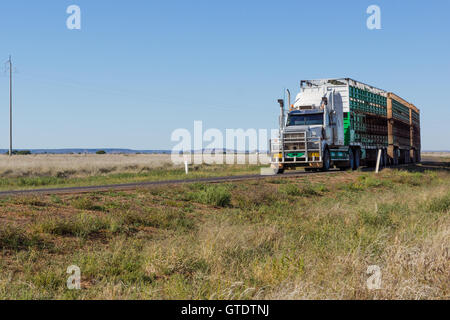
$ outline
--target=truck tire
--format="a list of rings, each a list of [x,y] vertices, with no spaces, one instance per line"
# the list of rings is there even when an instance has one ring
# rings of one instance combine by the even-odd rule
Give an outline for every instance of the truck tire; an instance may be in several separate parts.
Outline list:
[[[279,168],[277,169],[273,169],[273,173],[276,175],[280,175],[284,173],[284,168]]]
[[[359,148],[355,148],[357,149],[354,149],[354,165],[352,169],[354,170],[358,170],[360,166],[361,154],[361,152]]]
[[[410,156],[411,161],[409,161],[413,164],[416,163],[416,151],[415,149],[411,149],[410,154],[411,158]]]
[[[323,155],[323,159],[322,160],[323,164],[322,171],[329,171],[329,170],[331,166],[331,160],[330,153],[327,147],[324,151]]]
[[[354,159],[354,153],[352,149],[350,147],[348,151],[349,157],[349,167],[352,171],[353,170],[355,162]]]

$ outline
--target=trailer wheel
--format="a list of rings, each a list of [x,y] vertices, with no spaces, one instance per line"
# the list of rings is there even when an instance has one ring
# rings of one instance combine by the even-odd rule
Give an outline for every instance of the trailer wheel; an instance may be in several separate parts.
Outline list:
[[[328,171],[330,169],[331,165],[331,160],[330,153],[327,147],[324,151],[323,158],[322,160],[323,164],[322,171]]]
[[[398,149],[396,147],[394,150],[394,155],[392,160],[392,164],[395,166],[397,166],[399,163]]]
[[[381,149],[380,166],[380,168],[383,168],[387,166],[387,155],[385,150],[383,149]],[[377,156],[378,158],[378,153]],[[375,164],[376,166],[376,163]]]
[[[354,170],[358,170],[359,166],[360,168],[361,152],[359,148],[358,148],[354,150],[354,165],[352,169]]]
[[[416,163],[416,151],[415,149],[411,149],[410,154],[411,163],[414,163],[412,164]]]

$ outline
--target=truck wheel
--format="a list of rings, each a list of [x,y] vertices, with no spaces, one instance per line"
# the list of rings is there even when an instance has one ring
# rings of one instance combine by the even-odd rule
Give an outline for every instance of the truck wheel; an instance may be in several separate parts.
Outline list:
[[[348,151],[349,157],[349,165],[350,169],[354,170],[353,169],[355,164],[354,159],[354,154],[352,149],[350,147]]]
[[[354,150],[354,165],[352,169],[357,171],[360,166],[361,153],[359,148],[358,148]]]
[[[284,172],[284,168],[279,168],[277,169],[273,169],[274,174],[276,175],[283,174]]]
[[[330,153],[327,147],[324,152],[322,161],[323,163],[322,171],[328,171],[330,169],[331,165],[331,160]]]

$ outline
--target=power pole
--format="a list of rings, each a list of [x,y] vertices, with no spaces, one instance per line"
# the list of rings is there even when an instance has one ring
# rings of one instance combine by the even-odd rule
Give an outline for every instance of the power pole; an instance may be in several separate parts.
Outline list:
[[[11,54],[9,57],[9,62],[10,80],[10,140],[9,155],[11,158],[12,154],[12,84],[12,63]]]

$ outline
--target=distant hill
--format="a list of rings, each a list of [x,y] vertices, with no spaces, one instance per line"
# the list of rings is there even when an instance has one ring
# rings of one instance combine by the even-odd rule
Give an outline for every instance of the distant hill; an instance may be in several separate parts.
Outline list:
[[[98,151],[102,150],[109,154],[170,154],[173,152],[170,150],[135,150],[131,149],[109,148],[88,149],[76,148],[67,148],[65,149],[13,149],[20,151],[31,151],[32,154],[94,154]],[[251,150],[251,152],[245,151],[240,151],[225,149],[203,149],[202,152],[205,153],[226,153],[224,152],[233,153],[253,153],[260,152],[262,153],[266,151]],[[437,150],[429,151],[431,150],[422,150],[423,153],[439,152],[444,153],[450,153],[450,151],[442,150],[441,151]],[[6,149],[0,149],[0,154],[4,154],[9,151]],[[193,150],[190,152],[196,154],[201,153],[200,150]]]
[[[126,149],[112,148],[114,149],[109,148],[87,149],[76,148],[72,149],[17,149],[18,151],[29,150],[33,154],[80,154],[78,153],[85,154],[83,153],[90,154],[94,154],[98,151],[102,150],[109,154],[134,154],[138,153],[145,154],[169,154],[172,152],[169,150],[138,150]],[[0,149],[0,154],[8,153],[8,150],[6,149]]]
[[[170,150],[135,150],[131,149],[109,148],[83,149],[81,148],[68,148],[64,149],[13,149],[19,151],[31,151],[32,154],[94,154],[98,151],[104,151],[108,154],[166,154],[170,154],[173,152]],[[227,149],[203,149],[202,152],[205,153],[226,153],[224,152],[233,153],[249,153],[249,151],[239,151]],[[9,151],[6,149],[0,149],[0,154],[4,154]],[[201,153],[201,150],[191,150],[191,152],[196,154]],[[252,150],[251,153],[260,152],[257,150]]]

